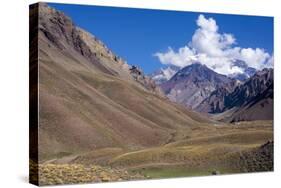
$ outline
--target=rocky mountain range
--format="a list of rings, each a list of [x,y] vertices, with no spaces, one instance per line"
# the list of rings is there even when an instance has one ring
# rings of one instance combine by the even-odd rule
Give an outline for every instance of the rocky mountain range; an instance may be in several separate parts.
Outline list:
[[[219,74],[213,71],[206,66],[199,63],[196,63],[183,68],[174,75],[171,79],[164,83],[160,84],[160,86],[169,99],[175,102],[182,104],[188,108],[192,109],[196,109],[200,103],[210,95],[214,91],[220,87],[227,85],[231,85],[235,81],[227,76]]]
[[[208,175],[222,173],[235,173],[257,171],[273,171],[273,142],[268,142],[273,139],[273,132],[272,121],[262,121],[240,122],[234,125],[216,120],[229,121],[247,120],[247,118],[257,119],[257,115],[252,117],[254,111],[260,118],[264,112],[263,106],[269,109],[273,101],[273,70],[263,70],[244,82],[218,74],[199,63],[180,69],[174,67],[166,68],[159,72],[162,76],[157,85],[154,79],[144,74],[140,67],[134,66],[132,62],[128,63],[116,54],[99,39],[92,34],[77,26],[68,16],[44,3],[38,3],[30,6],[30,135],[30,182],[39,185],[49,185],[94,182],[122,181],[127,180],[161,178],[198,175]],[[211,118],[195,111],[206,111],[213,110],[212,103],[208,101],[219,101],[220,107],[215,109],[216,117]],[[211,95],[216,92],[214,99],[206,100]]]
[[[205,98],[196,108],[195,110],[199,112],[214,114],[218,113],[222,113],[225,109],[225,97],[234,91],[234,89],[238,86],[242,84],[242,83],[236,80],[232,80],[232,81],[224,85],[218,87],[217,89],[210,93],[210,95]]]
[[[245,68],[245,73],[238,75],[228,75],[230,76],[221,75],[213,71],[206,66],[199,63],[192,64],[181,69],[170,78],[170,80],[162,82],[159,85],[170,100],[183,105],[188,108],[202,113],[217,114],[220,120],[233,121],[267,119],[273,119],[273,69],[265,69],[261,71],[256,71],[255,69],[248,67],[242,62],[238,62],[240,66]]]
[[[273,69],[264,69],[258,72],[244,82],[244,84],[240,85],[234,89],[234,91],[224,97],[224,119],[231,122],[241,121],[260,120],[273,120]]]

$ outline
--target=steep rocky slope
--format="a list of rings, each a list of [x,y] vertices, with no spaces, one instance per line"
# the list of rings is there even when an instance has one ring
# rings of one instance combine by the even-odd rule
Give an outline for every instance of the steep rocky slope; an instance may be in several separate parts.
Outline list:
[[[218,113],[222,113],[225,109],[226,108],[225,103],[225,97],[232,93],[236,87],[243,84],[236,80],[234,80],[230,82],[220,86],[215,90],[197,106],[195,110],[200,112],[207,113],[212,113],[210,114]]]
[[[39,12],[39,26],[36,22],[36,16],[31,16],[31,51],[30,72],[39,70],[39,107],[39,137],[33,137],[31,148],[36,156],[37,140],[39,145],[39,162],[30,163],[30,181],[41,185],[50,184],[58,184],[109,181],[203,175],[210,175],[214,169],[222,173],[241,173],[247,167],[244,163],[238,164],[239,168],[231,166],[240,161],[240,152],[250,152],[259,159],[257,164],[264,164],[263,170],[271,170],[271,158],[263,156],[264,150],[260,153],[253,150],[262,144],[273,139],[273,132],[272,121],[241,122],[232,126],[226,123],[212,121],[175,103],[171,102],[158,92],[154,82],[143,74],[140,68],[130,65],[116,55],[98,39],[94,36],[79,28],[64,14],[40,3]],[[31,104],[37,104],[37,74],[30,76],[31,82]],[[37,133],[37,121],[31,122],[30,131]],[[206,79],[213,80],[217,78],[207,74]],[[31,120],[38,118],[31,113]],[[37,51],[39,56],[38,65],[36,59]],[[33,15],[37,10],[30,10]],[[156,169],[157,176],[152,173]],[[36,37],[38,27],[40,31]],[[32,112],[38,109],[31,108]],[[220,76],[218,80],[225,78]]]
[[[186,67],[177,72],[170,80],[161,84],[160,85],[163,91],[167,96],[171,100],[199,112],[204,113],[214,114],[216,119],[230,122],[237,121],[260,120],[273,120],[273,69],[265,69],[258,71],[253,75],[244,81],[241,81],[218,74],[204,66],[198,63]]]
[[[231,94],[226,97],[226,108],[229,109],[235,106],[240,106],[257,100],[258,99],[263,98],[263,96],[267,96],[267,93],[270,95],[268,97],[273,96],[273,93],[268,93],[268,92],[272,91],[273,87],[273,69],[265,69],[261,71],[258,71],[255,75],[250,78],[243,84],[235,88],[235,89]]]
[[[97,38],[77,26],[63,13],[49,7],[45,4],[40,3],[39,10],[39,33],[38,37],[39,65],[39,138],[39,159],[42,161],[77,153],[96,150],[100,148],[118,148],[130,150],[164,144],[170,137],[170,133],[178,129],[183,129],[187,130],[210,121],[195,113],[187,110],[180,106],[170,102],[157,91],[159,91],[152,80],[143,75],[141,71],[128,64],[116,55]]]
[[[169,99],[178,103],[185,105],[187,108],[196,109],[201,102],[205,99],[210,96],[211,93],[220,87],[227,85],[225,84],[230,84],[233,80],[223,75],[217,73],[213,71],[206,66],[199,63],[197,63],[188,66],[182,69],[175,74],[171,79],[164,83],[160,85],[165,94],[169,97]]]
[[[198,106],[196,110],[207,113],[218,114],[214,116],[220,120],[230,121],[231,122],[236,121],[259,120],[273,120],[273,69],[266,69],[257,72],[253,76],[249,78],[243,83],[238,84],[236,87],[228,87],[228,85],[219,88],[213,92]]]
[[[235,121],[256,120],[273,120],[273,69],[265,69],[258,72],[253,76],[247,80],[244,84],[237,87],[235,89],[233,92],[225,97],[225,108],[227,116],[224,119],[231,122]]]

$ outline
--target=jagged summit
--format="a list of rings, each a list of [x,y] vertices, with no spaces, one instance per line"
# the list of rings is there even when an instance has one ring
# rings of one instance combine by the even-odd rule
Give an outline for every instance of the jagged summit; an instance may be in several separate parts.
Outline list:
[[[225,84],[233,81],[233,80],[224,75],[219,74],[210,69],[206,66],[199,63],[196,63],[185,67],[180,70],[168,81],[160,85],[166,95],[173,101],[178,102],[176,103],[184,104],[186,107],[194,109],[206,98],[215,90],[219,87]]]
[[[76,26],[69,17],[65,15],[65,14],[50,7],[46,3],[41,3],[39,7],[40,14],[39,15],[39,30],[44,37],[44,38],[48,40],[49,46],[53,46],[59,49],[63,52],[67,52],[71,51],[71,55],[77,53],[82,56],[93,64],[97,68],[94,70],[107,74],[131,81],[135,84],[138,83],[140,87],[142,87],[147,90],[160,95],[163,96],[160,89],[154,82],[153,80],[143,74],[143,72],[137,80],[131,71],[132,66],[127,64],[125,60],[124,60],[114,53],[100,40],[96,37],[90,33]],[[75,55],[72,57],[75,58]]]
[[[204,116],[187,108],[190,104],[195,107],[213,91],[223,86],[232,84],[233,79],[217,74],[200,65],[194,65],[185,68],[176,75],[170,70],[162,73],[170,78],[167,86],[170,95],[183,101],[186,107],[171,101],[157,92],[154,81],[145,75],[140,67],[128,64],[96,37],[75,25],[70,18],[61,12],[49,7],[45,4],[39,3],[30,6],[30,125],[30,133],[36,137],[30,137],[31,180],[40,185],[49,184],[61,184],[140,179],[148,179],[155,178],[151,172],[157,172],[157,177],[171,177],[177,174],[188,175],[219,173],[218,169],[224,169],[223,173],[244,172],[255,170],[272,170],[272,143],[266,142],[273,139],[273,132],[272,121],[261,121],[241,122],[232,124]],[[226,121],[247,120],[244,116],[254,118],[251,113],[260,116],[273,100],[252,100],[234,118]],[[256,78],[248,83],[249,89],[264,82],[258,78],[262,75],[266,80],[270,80],[270,74],[257,73]],[[258,95],[263,99],[268,95],[273,88],[273,83],[272,88],[262,89],[264,95]],[[253,107],[262,107],[255,111],[247,111]],[[93,29],[100,26],[93,24]],[[247,91],[243,86],[240,91]]]
[[[227,76],[219,74],[208,68],[207,66],[200,63],[196,63],[192,64],[183,68],[174,75],[171,79],[171,81],[176,81],[182,79],[192,79],[199,82],[201,81],[203,82],[207,80],[211,81],[209,82],[213,82],[224,83],[229,82],[230,79]]]
[[[94,64],[102,71],[106,73],[110,73],[113,75],[124,75],[121,71],[129,73],[129,65],[125,61],[115,54],[103,43],[93,35],[78,27],[74,24],[70,18],[63,13],[54,9],[50,7],[44,3],[39,4],[39,31],[56,47],[63,51],[70,50],[74,50],[81,55]],[[109,63],[118,65],[112,68],[109,65]],[[117,71],[113,69],[117,69]]]
[[[211,113],[224,113],[224,117],[221,117],[221,119],[232,122],[237,121],[262,120],[269,120],[273,119],[273,69],[267,69],[267,68],[260,71],[257,71],[252,77],[248,78],[245,82],[240,84],[235,87],[231,87],[230,86],[231,90],[227,90],[226,86],[220,88],[211,93],[209,97],[204,100],[198,107],[197,110],[199,111]]]

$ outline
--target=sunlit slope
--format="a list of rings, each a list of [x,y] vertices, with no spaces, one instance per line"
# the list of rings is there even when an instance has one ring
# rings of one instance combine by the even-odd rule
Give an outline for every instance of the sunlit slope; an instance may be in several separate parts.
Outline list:
[[[138,83],[131,77],[129,70],[128,65],[123,62],[117,62],[114,55],[107,56],[104,54],[101,56],[91,54],[103,53],[105,47],[99,42],[84,42],[84,37],[89,35],[82,30],[77,28],[69,22],[68,18],[45,5],[40,9],[43,16],[46,11],[52,16],[41,17],[41,29],[39,33],[39,104],[40,127],[39,148],[40,160],[47,160],[77,153],[91,151],[102,148],[113,147],[122,148],[128,150],[161,145],[166,142],[170,137],[170,133],[180,129],[191,130],[191,128],[200,125],[204,125],[210,121],[197,114],[187,110],[182,107],[170,102],[165,98],[153,91],[149,90]],[[57,29],[61,30],[62,27],[64,30],[59,38]],[[68,32],[76,34],[76,38],[68,39],[75,34],[68,36]],[[100,48],[93,45],[102,45]],[[54,24],[58,20],[59,25]],[[86,38],[89,40],[95,40],[92,38]]]
[[[191,128],[192,131],[186,131],[182,130],[172,133],[167,143],[160,146],[156,146],[130,151],[118,148],[110,148],[95,150],[77,155],[72,155],[48,162],[56,164],[78,164],[89,165],[94,164],[108,166],[115,168],[128,170],[134,172],[138,172],[142,174],[153,178],[186,176],[205,175],[210,175],[215,172],[226,174],[229,173],[235,173],[259,171],[273,171],[273,129],[271,121],[253,121],[251,122],[245,122],[237,124],[231,126],[227,124],[218,126],[200,126]]]

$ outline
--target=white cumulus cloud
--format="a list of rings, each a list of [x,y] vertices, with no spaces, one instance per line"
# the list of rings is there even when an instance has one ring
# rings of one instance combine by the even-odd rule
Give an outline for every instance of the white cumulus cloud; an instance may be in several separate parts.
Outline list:
[[[193,50],[192,52],[192,49],[186,46],[183,47],[178,49],[179,50],[175,52],[172,48],[169,47],[167,52],[163,53],[157,52],[159,53],[155,53],[155,56],[157,56],[162,64],[167,64],[165,65],[171,64],[179,67],[183,67],[191,64],[193,60],[196,60],[195,54]]]
[[[221,74],[229,75],[230,74],[243,73],[243,68],[238,66],[233,63],[238,60],[243,61],[250,67],[254,68],[258,70],[262,69],[266,67],[273,67],[273,57],[263,49],[259,48],[243,48],[236,46],[236,40],[233,34],[229,33],[219,33],[219,27],[216,22],[213,18],[207,18],[203,15],[199,15],[196,23],[198,27],[195,31],[190,42],[186,45],[174,51],[170,46],[166,52],[158,52],[154,54],[159,60],[163,64],[170,65],[174,65],[180,67],[184,67],[193,63],[198,62],[204,64],[213,70]]]
[[[261,69],[265,67],[266,65],[265,63],[270,57],[271,56],[262,49],[256,48],[257,49],[247,48],[245,49],[241,49],[240,52],[241,56],[240,58],[247,63],[249,67],[252,67],[256,69]]]

